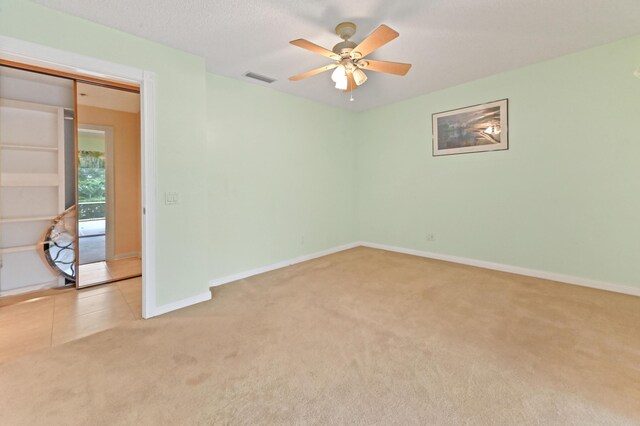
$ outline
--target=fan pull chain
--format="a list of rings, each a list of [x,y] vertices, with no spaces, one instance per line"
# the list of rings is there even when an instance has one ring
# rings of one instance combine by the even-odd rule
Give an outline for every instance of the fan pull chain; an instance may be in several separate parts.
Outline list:
[[[354,101],[353,94],[353,82],[350,82],[350,102],[353,102]]]

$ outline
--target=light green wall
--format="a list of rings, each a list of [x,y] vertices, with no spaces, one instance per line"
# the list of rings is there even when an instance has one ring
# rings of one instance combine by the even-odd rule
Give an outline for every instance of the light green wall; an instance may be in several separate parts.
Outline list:
[[[357,180],[359,236],[361,240],[494,262],[633,286],[640,286],[640,81],[631,74],[640,63],[640,36],[611,44],[358,114]],[[510,147],[508,151],[435,157],[431,156],[431,113],[502,99],[509,98],[509,133]],[[435,233],[436,241],[426,242],[426,233]]]
[[[157,302],[162,305],[204,292],[209,280],[358,240],[368,241],[637,286],[640,273],[640,166],[639,116],[640,82],[630,74],[640,63],[640,36],[355,115],[258,86],[208,74],[201,58],[24,1],[0,0],[0,34],[155,72],[157,80],[158,229]],[[435,158],[431,156],[431,113],[503,98],[510,98],[510,150],[501,152],[470,154]],[[164,205],[164,191],[180,192],[180,205]],[[426,242],[425,233],[434,233],[437,241]]]
[[[356,237],[354,218],[355,198],[354,139],[351,135],[351,113],[251,84],[208,74],[208,117],[209,131],[208,160],[209,206],[209,277],[216,278],[353,242]]]
[[[154,72],[156,76],[157,120],[157,258],[157,305],[180,300],[206,291],[208,279],[206,267],[207,253],[206,232],[202,232],[207,225],[205,149],[206,122],[206,88],[204,59],[71,16],[51,10],[27,1],[13,0],[0,0],[0,34]],[[164,191],[176,191],[180,193],[180,204],[167,207],[164,203]]]

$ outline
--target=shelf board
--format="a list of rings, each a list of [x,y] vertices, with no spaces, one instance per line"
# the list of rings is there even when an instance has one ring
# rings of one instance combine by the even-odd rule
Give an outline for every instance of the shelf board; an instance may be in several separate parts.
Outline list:
[[[40,217],[32,217],[14,218],[10,218],[0,219],[0,223],[19,223],[30,222],[49,221],[53,220],[53,216],[42,216]]]
[[[0,149],[15,150],[39,151],[47,151],[56,152],[58,151],[58,147],[45,146],[27,145],[5,144],[0,144]]]
[[[58,110],[63,108],[57,106],[16,100],[4,98],[0,98],[0,107],[20,109],[31,111],[36,111],[50,113],[57,113]]]
[[[22,246],[6,248],[1,248],[0,251],[1,254],[5,254],[21,252],[36,250],[37,249],[37,245],[30,245],[28,246]]]
[[[44,173],[2,173],[0,176],[0,186],[5,187],[57,187],[59,184],[59,179],[58,174]]]

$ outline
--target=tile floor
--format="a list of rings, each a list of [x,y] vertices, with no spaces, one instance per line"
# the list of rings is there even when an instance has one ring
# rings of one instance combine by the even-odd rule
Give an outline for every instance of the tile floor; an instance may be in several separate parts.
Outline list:
[[[60,290],[50,290],[27,297],[0,298],[0,363],[30,352],[54,346],[111,328],[124,322],[141,319],[142,292],[141,287],[141,276],[130,279],[81,290],[70,289]]]

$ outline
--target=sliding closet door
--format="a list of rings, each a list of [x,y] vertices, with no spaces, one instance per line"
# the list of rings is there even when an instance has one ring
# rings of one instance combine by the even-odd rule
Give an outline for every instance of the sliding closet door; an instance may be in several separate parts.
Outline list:
[[[78,159],[78,269],[77,287],[91,286],[125,279],[141,275],[141,201],[140,98],[138,93],[102,86],[78,82],[76,99]]]

